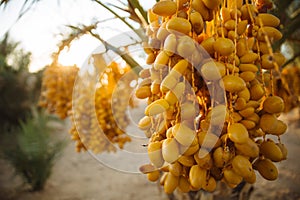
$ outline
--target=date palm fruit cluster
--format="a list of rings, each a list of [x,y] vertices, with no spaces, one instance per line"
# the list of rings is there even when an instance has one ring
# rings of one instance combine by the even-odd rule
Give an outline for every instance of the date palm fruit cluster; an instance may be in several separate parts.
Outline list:
[[[149,40],[143,46],[148,56],[146,61],[151,67],[140,72],[141,82],[136,91],[136,96],[141,99],[148,99],[148,105],[145,110],[145,115],[139,122],[139,126],[149,138],[148,149],[148,155],[151,163],[141,166],[140,170],[145,173],[150,181],[159,181],[166,193],[172,193],[176,188],[183,192],[196,191],[201,189],[211,192],[215,190],[218,181],[222,181],[233,188],[243,181],[250,183],[256,183],[256,169],[263,178],[274,181],[278,176],[278,171],[274,162],[279,162],[287,158],[287,149],[281,142],[280,137],[287,130],[287,125],[277,118],[284,109],[284,103],[282,99],[275,95],[273,82],[266,86],[264,78],[266,73],[271,81],[274,73],[279,73],[280,66],[285,62],[284,56],[278,52],[273,52],[271,44],[283,36],[277,28],[281,22],[276,16],[266,13],[259,13],[254,1],[232,0],[164,0],[156,3],[148,12],[149,26],[146,31]]]
[[[78,72],[79,68],[75,66],[62,66],[53,64],[45,68],[43,75],[42,84],[42,88],[39,102],[39,106],[47,108],[50,113],[54,113],[62,119],[65,119],[69,114],[69,112],[72,108],[72,95],[74,83]]]
[[[76,84],[74,92],[73,107],[71,116],[72,118],[72,126],[69,133],[72,135],[72,139],[76,141],[76,149],[79,153],[82,150],[90,150],[96,153],[116,151],[114,143],[118,144],[119,148],[123,148],[125,143],[131,141],[130,137],[126,135],[124,131],[129,123],[128,115],[126,114],[127,104],[124,100],[131,93],[128,92],[129,82],[123,81],[119,81],[122,76],[131,68],[128,67],[122,68],[118,63],[112,62],[99,77],[92,75],[87,72],[80,75]],[[116,90],[117,85],[123,89]],[[98,79],[97,84],[93,80]]]

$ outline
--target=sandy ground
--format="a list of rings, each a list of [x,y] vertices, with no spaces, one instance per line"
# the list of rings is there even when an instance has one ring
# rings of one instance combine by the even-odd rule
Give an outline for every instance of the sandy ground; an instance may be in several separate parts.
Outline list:
[[[118,199],[142,199],[145,197],[150,197],[147,199],[163,199],[158,190],[156,184],[150,183],[147,181],[145,176],[141,174],[133,174],[120,172],[102,165],[88,153],[81,153],[79,154],[74,151],[74,146],[71,142],[65,149],[62,157],[58,161],[53,169],[53,173],[46,185],[45,189],[40,192],[28,192],[20,187],[20,181],[19,177],[13,177],[13,169],[3,160],[0,161],[1,168],[0,173],[0,199],[37,200],[50,200],[54,199],[67,200],[79,200]]]
[[[54,166],[53,173],[46,185],[45,189],[40,192],[30,192],[22,185],[19,177],[13,175],[13,170],[6,161],[0,159],[0,200],[66,200],[125,200],[137,200],[141,199],[148,200],[159,200],[168,199],[157,186],[157,184],[148,182],[145,175],[120,172],[103,165],[95,159],[88,153],[81,153],[79,154],[74,151],[74,143],[69,143],[63,153],[63,155]],[[285,200],[300,200],[300,161],[299,157],[300,149],[300,121],[295,118],[296,113],[292,113],[287,117],[290,119],[288,132],[282,139],[287,146],[289,152],[287,161],[282,162],[278,164],[280,174],[278,179],[272,182],[266,181],[259,177],[255,186],[250,200],[268,200],[272,199]],[[66,139],[69,137],[66,133]]]

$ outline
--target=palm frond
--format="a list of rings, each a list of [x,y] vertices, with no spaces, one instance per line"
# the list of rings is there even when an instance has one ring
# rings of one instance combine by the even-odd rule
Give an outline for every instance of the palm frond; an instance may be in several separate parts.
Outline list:
[[[10,29],[25,15],[34,5],[35,4],[39,2],[40,1],[42,0],[25,0],[23,3],[18,15],[17,19],[14,22],[9,28],[6,32],[9,32]],[[11,0],[0,0],[0,6],[4,5],[4,9],[5,9],[7,5],[11,2],[13,1]]]
[[[82,36],[90,32],[91,30],[96,29],[97,25],[98,22],[95,23],[88,26],[82,25],[83,24],[76,26],[70,25],[66,25],[66,27],[70,28],[72,31],[67,35],[66,35],[64,39],[60,41],[60,42],[58,45],[58,50],[52,55],[53,59],[53,63],[56,63],[58,59],[59,54],[63,51],[65,47],[69,48],[71,44],[74,40],[78,39]]]
[[[144,26],[146,26],[148,21],[147,18],[147,13],[140,4],[138,0],[128,0],[128,7],[130,8],[131,12],[131,16],[139,19],[140,24]]]
[[[142,39],[145,37],[144,34],[137,30],[128,22],[122,17],[110,8],[110,7],[103,3],[99,0],[92,0],[95,2],[100,5],[115,16],[115,17],[119,19],[133,31]]]
[[[10,2],[10,0],[1,0],[0,2],[0,6],[5,5],[3,6],[7,6],[8,2]]]
[[[125,12],[130,13],[129,9],[127,8],[129,7],[124,7],[124,8],[111,3],[107,3],[108,6],[111,6],[116,8],[120,10]]]

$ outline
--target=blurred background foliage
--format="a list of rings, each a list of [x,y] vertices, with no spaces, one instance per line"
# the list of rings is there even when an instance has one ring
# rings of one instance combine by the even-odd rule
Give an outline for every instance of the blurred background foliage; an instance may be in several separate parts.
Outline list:
[[[281,51],[285,55],[286,59],[286,63],[282,66],[281,73],[275,80],[275,86],[277,91],[277,95],[281,96],[285,102],[285,113],[296,107],[299,107],[299,117],[300,115],[300,56],[300,0],[273,0],[273,9],[269,11],[277,16],[281,20],[280,30],[283,35],[282,39],[273,44],[273,48],[277,51]]]
[[[52,168],[57,158],[65,145],[65,141],[60,139],[56,139],[51,135],[55,130],[50,124],[53,120],[57,121],[57,117],[49,115],[39,108],[37,108],[37,104],[40,94],[41,87],[42,71],[34,73],[30,73],[28,68],[30,61],[30,53],[25,51],[19,47],[19,43],[12,41],[7,33],[0,42],[0,132],[0,156],[8,161],[14,169],[16,175],[20,176],[25,184],[29,184],[31,191],[42,190],[51,173]]]
[[[18,125],[20,120],[25,120],[26,116],[30,115],[30,111],[32,106],[34,106],[38,98],[40,91],[41,76],[41,72],[31,73],[27,70],[30,62],[30,53],[18,48],[18,43],[10,41],[8,33],[0,42],[0,94],[1,92],[0,101],[0,122],[1,126],[0,131],[3,132],[9,132],[11,128]]]

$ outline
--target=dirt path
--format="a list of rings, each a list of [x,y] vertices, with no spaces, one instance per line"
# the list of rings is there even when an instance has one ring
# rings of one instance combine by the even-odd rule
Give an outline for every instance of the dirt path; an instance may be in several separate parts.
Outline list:
[[[145,175],[139,174],[135,174],[123,173],[104,166],[87,153],[81,153],[79,154],[74,151],[74,144],[70,143],[64,151],[63,155],[56,164],[54,168],[53,173],[46,185],[44,191],[32,193],[25,190],[20,185],[20,179],[17,177],[12,177],[13,173],[13,169],[4,161],[0,159],[0,199],[3,200],[61,200],[126,200],[162,200],[167,198],[164,194],[160,192],[156,184],[148,182]],[[254,191],[250,200],[265,200],[269,199],[288,200],[300,200],[300,161],[299,157],[300,149],[300,121],[291,124],[286,135],[282,139],[287,146],[289,153],[288,160],[278,164],[280,175],[278,180],[271,182],[258,178],[257,182],[254,186]]]

